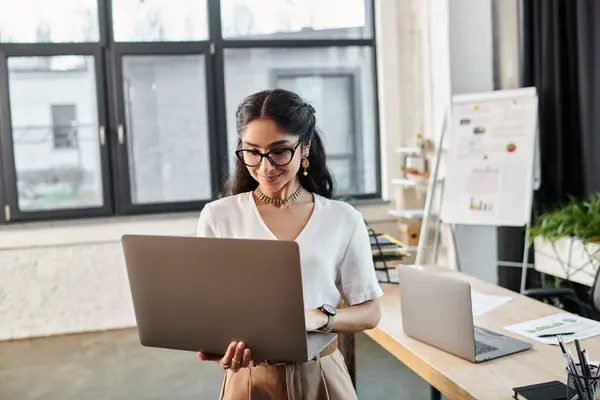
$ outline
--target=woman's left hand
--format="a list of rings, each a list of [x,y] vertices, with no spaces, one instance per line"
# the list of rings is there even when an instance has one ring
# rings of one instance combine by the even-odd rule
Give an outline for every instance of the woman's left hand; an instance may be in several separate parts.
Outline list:
[[[316,331],[326,325],[328,320],[326,315],[318,309],[306,309],[305,312],[305,320],[306,328],[307,332]]]

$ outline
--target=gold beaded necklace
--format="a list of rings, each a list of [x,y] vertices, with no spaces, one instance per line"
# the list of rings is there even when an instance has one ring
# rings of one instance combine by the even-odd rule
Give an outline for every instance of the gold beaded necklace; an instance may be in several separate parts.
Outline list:
[[[259,188],[256,189],[255,192],[258,198],[262,201],[278,207],[286,207],[288,206],[297,200],[302,191],[302,186],[299,186],[292,194],[287,197],[283,199],[275,198],[268,196]]]

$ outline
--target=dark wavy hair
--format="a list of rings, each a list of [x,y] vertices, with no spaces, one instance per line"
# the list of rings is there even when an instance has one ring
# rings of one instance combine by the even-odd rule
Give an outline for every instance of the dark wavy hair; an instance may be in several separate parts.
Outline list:
[[[322,140],[317,130],[315,112],[314,108],[295,93],[282,89],[274,89],[259,92],[246,97],[237,108],[236,117],[236,129],[240,138],[238,142],[238,149],[241,144],[241,133],[250,122],[262,118],[268,118],[272,120],[286,133],[297,136],[304,144],[310,142],[308,175],[304,176],[301,167],[298,172],[300,183],[304,189],[327,198],[332,198],[334,191],[333,179],[326,165],[326,156]],[[243,162],[236,158],[235,170],[229,176],[225,184],[225,195],[234,195],[255,190],[259,183],[251,176]]]

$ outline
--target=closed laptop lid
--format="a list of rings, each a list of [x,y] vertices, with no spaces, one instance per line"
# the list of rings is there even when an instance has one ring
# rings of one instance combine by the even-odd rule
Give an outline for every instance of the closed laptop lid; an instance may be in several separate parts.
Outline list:
[[[294,242],[267,240],[228,239],[184,237],[124,235],[122,242],[136,319],[142,344],[149,346],[222,354],[231,341],[243,341],[252,351],[254,359],[275,359],[287,361],[306,361],[307,349],[300,263],[298,245]]]
[[[403,266],[398,269],[403,328],[405,333],[411,337],[463,358],[474,360],[475,356],[474,331],[469,283],[452,277],[445,273],[431,272],[408,266]]]

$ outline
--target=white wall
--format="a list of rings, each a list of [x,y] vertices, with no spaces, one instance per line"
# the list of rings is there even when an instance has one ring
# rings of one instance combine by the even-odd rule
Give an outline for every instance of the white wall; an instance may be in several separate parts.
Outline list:
[[[449,95],[483,92],[494,90],[492,7],[491,0],[431,0],[434,2],[447,3],[447,32],[442,23],[431,25],[434,36],[438,36],[441,43],[447,35],[448,41],[449,79],[446,86],[443,81],[448,78],[447,73],[443,69],[437,77],[441,82],[437,86],[442,87],[439,100],[435,98],[434,102],[448,104],[449,99],[443,97]],[[497,240],[495,227],[486,227],[457,225],[455,229],[456,250],[461,270],[480,279],[495,283],[497,282]],[[436,16],[443,20],[442,11],[444,7],[436,5]],[[440,117],[439,105],[437,104],[435,116]],[[438,49],[437,54],[443,54],[444,50]]]
[[[125,269],[119,241],[123,233],[190,235],[194,234],[197,215],[189,215],[131,218],[116,218],[99,221],[80,221],[69,223],[54,223],[6,227],[0,229],[0,315],[0,340],[7,339],[134,326],[135,324]]]
[[[121,217],[87,220],[0,226],[0,340],[134,326],[135,324],[120,244],[120,236],[125,233],[180,235],[193,235],[198,213],[172,215]],[[401,175],[393,149],[403,143],[403,116],[411,114],[410,107],[418,107],[408,101],[401,115],[400,94],[405,89],[401,84],[407,73],[402,74],[399,62],[418,55],[401,53],[402,45],[399,36],[408,32],[400,29],[398,22],[406,16],[398,3],[392,0],[378,0],[376,10],[379,23],[377,27],[378,53],[379,98],[383,183],[384,193],[388,193],[387,181]],[[386,204],[359,207],[366,219],[373,224],[376,230],[394,233],[395,221],[388,216],[386,210],[391,207]],[[415,4],[419,0],[409,0]]]
[[[444,120],[451,96],[450,57],[450,31],[449,10],[452,0],[430,0],[425,2],[424,18],[427,24],[426,39],[423,43],[423,53],[426,59],[426,70],[424,78],[426,87],[424,108],[426,125],[427,123],[426,135],[432,139],[435,145],[438,145]]]
[[[90,220],[4,227],[0,228],[0,340],[136,326],[120,243],[121,234],[128,233],[172,235],[194,235],[198,213],[172,215],[112,218],[99,220]],[[385,208],[379,207],[363,207],[361,211],[377,230],[387,231],[394,226],[386,222]]]
[[[450,65],[452,94],[459,94],[484,92],[493,90],[494,69],[493,64],[493,37],[492,14],[492,0],[450,0],[449,15]]]
[[[424,28],[422,44],[423,66],[423,122],[425,135],[433,140],[434,145],[438,145],[444,122],[453,95],[490,91],[494,89],[494,72],[492,10],[491,0],[428,0],[422,2],[420,13]],[[460,267],[464,272],[490,282],[496,283],[497,248],[495,227],[455,226],[455,242],[450,227],[442,225],[442,238],[439,262],[454,268]],[[432,247],[425,249],[425,262],[432,262]],[[443,157],[440,169],[440,176],[444,177],[445,169]],[[434,199],[434,213],[438,199]],[[446,132],[446,144],[450,134]]]

